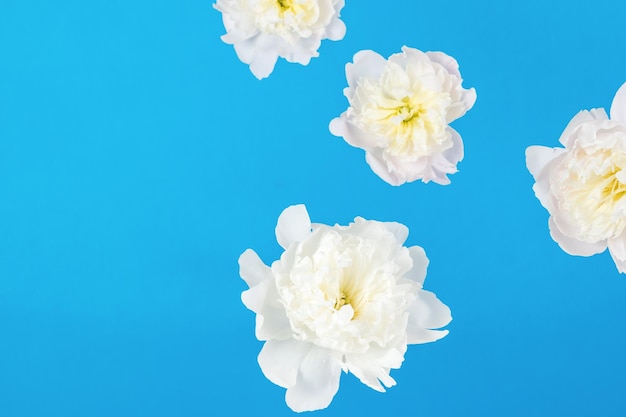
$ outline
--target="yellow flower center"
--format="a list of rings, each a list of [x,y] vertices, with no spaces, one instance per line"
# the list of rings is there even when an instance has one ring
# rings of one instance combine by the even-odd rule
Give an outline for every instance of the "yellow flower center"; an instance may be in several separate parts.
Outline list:
[[[363,305],[366,301],[363,296],[359,295],[359,292],[354,288],[352,288],[354,284],[350,285],[346,285],[346,283],[342,282],[339,289],[339,294],[336,296],[334,306],[333,305],[334,310],[338,311],[344,306],[348,305],[353,309],[353,314],[351,320],[353,320],[357,318],[359,314],[359,310]]]
[[[450,134],[447,130],[446,111],[451,99],[447,93],[430,90],[418,82],[407,81],[407,74],[399,67],[390,67],[380,80],[376,81],[365,79],[358,85],[353,105],[356,113],[356,122],[359,127],[367,132],[386,140],[388,152],[393,155],[405,155],[409,157],[429,155],[440,152],[452,146]]]
[[[579,228],[581,234],[580,239],[589,242],[595,242],[619,236],[626,227],[626,180],[624,168],[626,168],[626,155],[608,150],[601,149],[592,151],[588,150],[581,150],[574,152],[562,162],[569,168],[560,175],[565,175],[554,185],[561,188],[562,207],[568,214],[568,221]]]
[[[405,97],[402,101],[404,104],[398,107],[395,112],[395,117],[400,117],[402,118],[401,122],[402,126],[410,127],[411,123],[414,119],[424,115],[425,111],[423,105],[419,104],[415,105],[411,103],[409,98]]]
[[[604,187],[601,193],[602,198],[599,205],[614,204],[620,201],[626,194],[626,184],[623,183],[618,179],[616,174],[622,170],[617,170],[617,171],[606,175],[603,179],[605,183]]]
[[[293,0],[277,0],[279,6],[282,10],[283,11],[293,8]]]
[[[286,0],[260,0],[257,5],[255,14],[257,27],[263,32],[275,34],[284,37],[288,37],[295,34],[302,37],[306,37],[310,36],[312,27],[317,24],[320,18],[320,8],[318,2],[311,0],[306,1]]]
[[[350,302],[348,298],[345,293],[341,292],[334,305],[334,309],[337,310],[338,310],[342,307],[347,304],[350,304]]]

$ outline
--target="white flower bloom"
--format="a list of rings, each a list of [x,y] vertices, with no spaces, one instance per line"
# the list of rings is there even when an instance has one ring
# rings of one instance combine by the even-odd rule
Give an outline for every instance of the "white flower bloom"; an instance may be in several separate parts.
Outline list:
[[[540,146],[531,146],[526,151],[526,161],[528,169],[536,181],[533,188],[537,197],[550,214],[549,225],[551,236],[565,252],[572,255],[589,256],[603,252],[607,247],[620,273],[626,273],[626,83],[618,91],[612,103],[609,117],[603,108],[579,112],[568,125],[558,141],[566,148],[551,148]]]
[[[252,73],[259,79],[269,76],[273,70],[278,57],[283,57],[288,61],[307,65],[311,58],[319,56],[318,52],[322,39],[339,40],[344,37],[346,30],[344,23],[339,18],[341,10],[344,6],[344,0],[217,0],[214,7],[222,13],[223,22],[227,33],[221,37],[225,43],[233,44],[239,59],[250,66]]]
[[[398,223],[386,223],[358,218],[348,226],[311,224],[305,205],[290,206],[280,215],[276,229],[277,241],[286,251],[268,268],[250,248],[239,257],[240,274],[250,288],[242,293],[242,302],[256,314],[256,337],[265,342],[258,358],[261,369],[270,381],[286,389],[286,404],[296,412],[327,408],[338,389],[341,371],[353,373],[366,385],[380,392],[396,384],[389,372],[400,367],[408,344],[432,342],[447,335],[448,330],[433,330],[444,326],[451,321],[450,310],[430,292],[421,290],[429,260],[420,246],[403,247],[409,229]]]
[[[456,164],[463,158],[463,144],[459,135],[449,124],[466,113],[475,104],[476,90],[462,88],[462,79],[455,59],[441,52],[425,52],[404,46],[401,53],[393,54],[388,60],[368,49],[354,55],[354,62],[346,64],[346,75],[349,86],[343,90],[351,106],[330,124],[330,132],[336,136],[342,136],[350,145],[366,150],[366,160],[374,172],[385,181],[393,185],[398,185],[420,179],[426,183],[430,181],[443,185],[451,183],[446,175],[457,172]]]

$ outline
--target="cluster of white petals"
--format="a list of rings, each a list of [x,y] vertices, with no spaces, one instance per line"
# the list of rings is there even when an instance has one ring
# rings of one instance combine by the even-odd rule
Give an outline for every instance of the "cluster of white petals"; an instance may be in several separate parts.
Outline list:
[[[549,225],[551,236],[565,252],[573,255],[588,256],[603,252],[607,247],[619,271],[626,273],[626,83],[617,92],[610,110],[610,119],[603,108],[580,112],[572,119],[559,139],[564,148],[551,148],[540,146],[530,146],[526,152],[527,167],[536,181],[533,188],[537,197],[550,214]]]
[[[248,249],[239,257],[240,274],[250,288],[242,293],[242,302],[256,314],[256,337],[265,343],[257,359],[265,376],[274,383],[287,389],[285,402],[294,412],[310,411],[327,407],[338,390],[341,371],[352,373],[371,388],[381,391],[396,384],[389,371],[400,367],[408,344],[432,342],[446,336],[448,330],[435,330],[448,324],[451,319],[450,310],[432,293],[421,289],[429,262],[421,246],[403,247],[409,231],[403,224],[372,221],[358,218],[348,226],[312,224],[303,204],[289,207],[280,215],[276,229],[277,241],[286,251],[268,268],[253,250]]]
[[[214,7],[221,12],[224,25],[227,33],[221,37],[224,42],[233,45],[240,60],[249,65],[253,74],[259,79],[268,77],[273,70],[279,56],[289,61],[307,65],[311,58],[319,56],[318,50],[323,39],[339,40],[344,37],[346,30],[344,23],[339,18],[345,0],[217,0]]]
[[[460,135],[448,125],[466,113],[474,104],[476,99],[475,89],[462,89],[462,79],[455,59],[441,52],[425,52],[404,46],[401,53],[394,54],[387,60],[371,50],[359,51],[353,58],[354,62],[346,64],[348,87],[343,90],[351,106],[330,124],[330,131],[336,136],[342,136],[350,145],[366,150],[366,160],[374,172],[385,181],[393,185],[398,185],[420,179],[424,182],[432,181],[439,184],[450,184],[447,174],[457,173],[457,163],[464,157],[463,145]]]

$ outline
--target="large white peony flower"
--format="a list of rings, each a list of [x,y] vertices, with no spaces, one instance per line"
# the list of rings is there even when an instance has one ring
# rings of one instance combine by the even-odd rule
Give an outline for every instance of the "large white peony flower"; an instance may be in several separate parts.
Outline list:
[[[408,344],[433,342],[447,335],[448,330],[431,330],[447,325],[451,319],[450,310],[430,292],[421,290],[429,260],[420,246],[403,247],[409,229],[398,223],[386,223],[358,218],[348,226],[311,224],[305,205],[290,206],[280,215],[276,229],[277,241],[286,251],[268,268],[253,250],[248,249],[239,257],[240,273],[250,288],[242,293],[242,302],[256,314],[256,337],[265,342],[258,358],[261,369],[270,381],[286,389],[286,404],[296,412],[327,408],[338,389],[341,371],[353,373],[366,385],[380,392],[396,384],[388,372],[400,367]]]
[[[214,7],[222,13],[223,22],[227,33],[221,37],[225,43],[233,44],[239,59],[250,66],[252,73],[259,79],[266,78],[273,70],[278,57],[283,57],[288,61],[307,65],[311,58],[319,56],[318,49],[323,39],[339,40],[344,37],[346,30],[344,23],[339,18],[345,0],[217,0]]]
[[[536,181],[533,188],[537,197],[550,214],[549,225],[551,236],[565,252],[572,255],[589,256],[603,252],[607,247],[620,273],[626,273],[626,83],[618,91],[612,103],[609,118],[604,109],[595,109],[579,112],[568,125],[558,141],[566,148],[551,148],[540,146],[531,146],[526,151],[526,161],[528,169]]]
[[[449,124],[466,113],[475,104],[476,90],[462,88],[462,79],[455,59],[441,52],[425,52],[404,46],[401,53],[393,54],[387,61],[380,55],[370,50],[361,51],[354,55],[354,62],[346,65],[348,87],[343,90],[351,106],[330,124],[330,132],[336,136],[342,136],[350,145],[366,150],[366,160],[374,172],[385,181],[393,185],[398,185],[420,179],[426,183],[430,181],[440,184],[450,184],[447,174],[457,173],[457,164],[463,157],[463,144],[459,135]]]

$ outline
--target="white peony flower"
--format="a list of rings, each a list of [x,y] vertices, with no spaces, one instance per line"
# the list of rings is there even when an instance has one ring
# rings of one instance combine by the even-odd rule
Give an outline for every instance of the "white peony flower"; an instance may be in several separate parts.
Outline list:
[[[550,214],[549,225],[551,236],[565,252],[572,255],[589,256],[603,252],[607,247],[620,273],[626,273],[626,83],[618,91],[612,103],[609,118],[604,109],[579,112],[568,125],[558,141],[566,148],[551,148],[540,146],[531,146],[526,151],[526,161],[528,169],[536,181],[533,188],[537,197]]]
[[[256,314],[256,337],[265,342],[258,358],[259,366],[270,381],[287,389],[286,402],[291,409],[298,412],[327,408],[338,389],[341,371],[353,373],[366,385],[380,392],[396,384],[389,371],[400,367],[408,344],[433,342],[447,335],[448,330],[431,330],[447,325],[451,319],[450,310],[430,292],[421,290],[429,260],[420,246],[403,247],[409,229],[398,223],[386,223],[358,218],[348,226],[311,224],[305,205],[290,206],[280,215],[276,229],[277,241],[285,250],[279,259],[267,268],[252,249],[248,249],[239,257],[240,275],[251,288],[241,294],[243,303]]]
[[[223,22],[227,33],[221,37],[225,43],[233,44],[239,59],[250,66],[252,73],[259,79],[269,77],[279,56],[289,61],[307,65],[311,58],[319,56],[318,52],[322,39],[339,40],[344,37],[346,30],[344,23],[339,19],[341,10],[344,6],[344,0],[218,0],[213,6],[222,13]]]
[[[462,88],[462,79],[455,59],[441,52],[425,52],[404,46],[401,53],[394,54],[386,61],[381,55],[369,50],[361,51],[354,55],[354,62],[346,65],[348,87],[343,90],[351,106],[330,124],[330,132],[336,136],[342,136],[350,145],[366,150],[366,160],[374,172],[385,181],[393,185],[398,185],[420,179],[426,183],[430,181],[443,185],[451,183],[446,175],[457,172],[456,164],[463,158],[463,144],[459,135],[449,124],[466,113],[475,104],[476,90]]]

